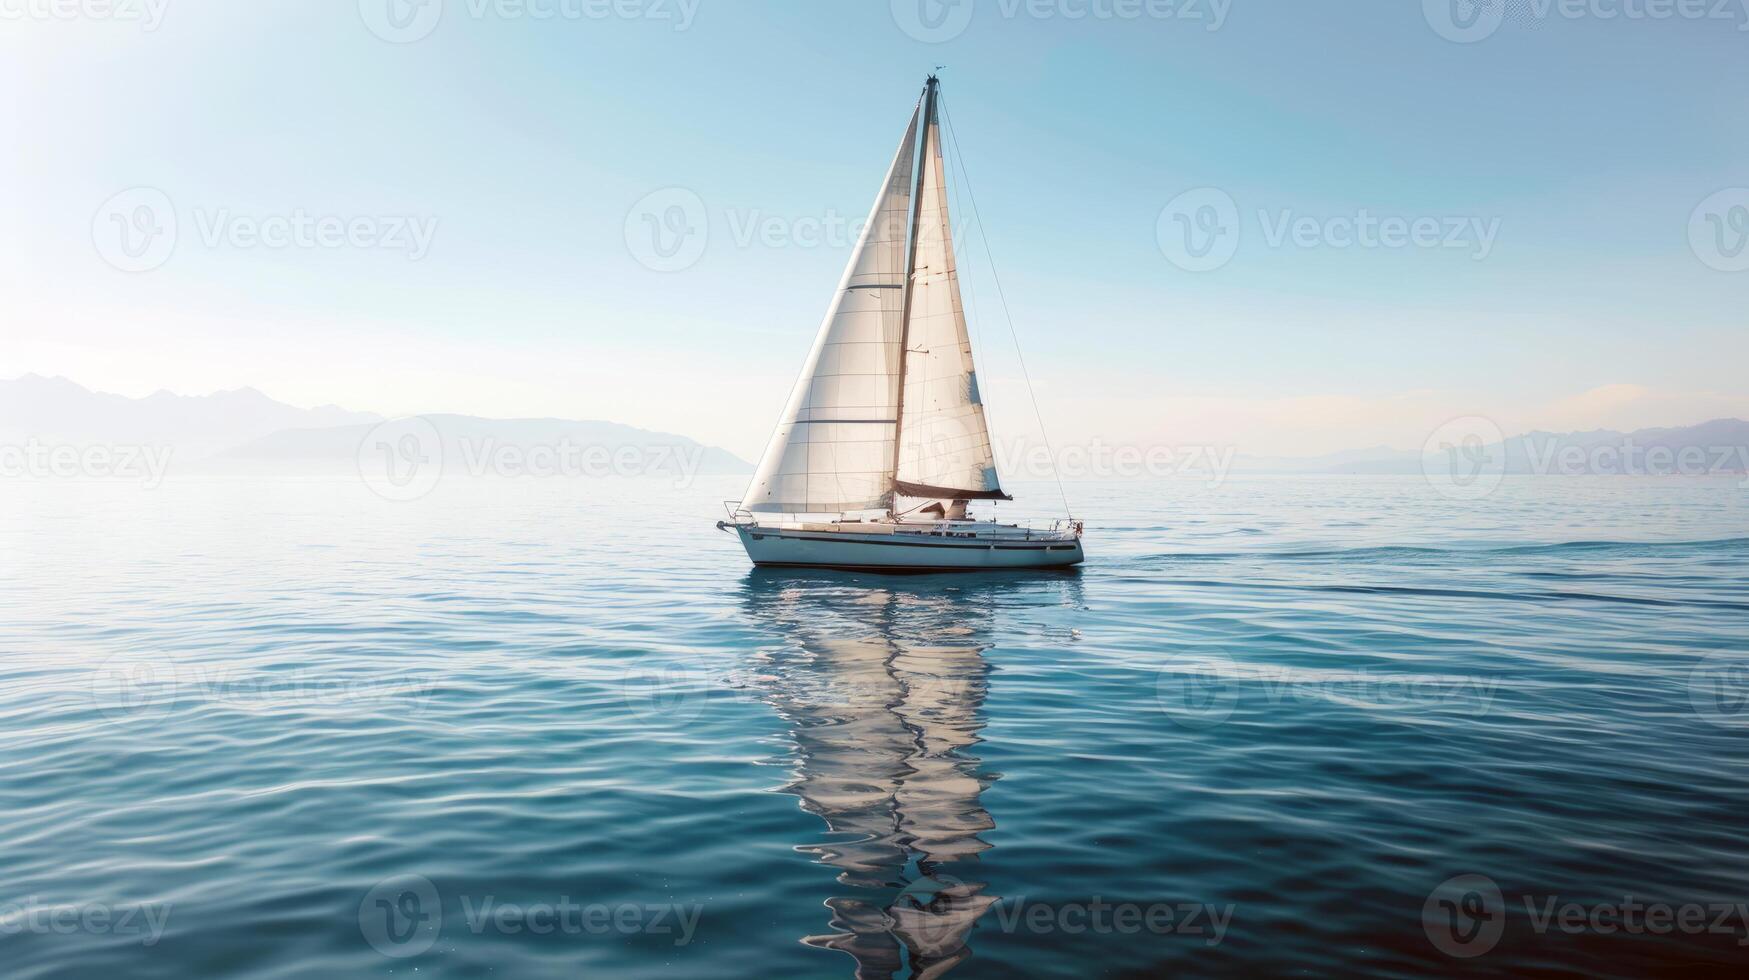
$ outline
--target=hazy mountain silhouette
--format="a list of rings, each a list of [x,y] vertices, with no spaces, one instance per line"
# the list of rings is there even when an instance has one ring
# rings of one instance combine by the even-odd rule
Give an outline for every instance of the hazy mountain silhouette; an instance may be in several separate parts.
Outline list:
[[[173,446],[179,462],[207,459],[215,463],[352,463],[382,416],[328,405],[305,409],[282,403],[249,386],[196,397],[161,391],[141,399],[93,391],[65,378],[30,374],[0,382],[0,444],[21,444],[32,439],[52,444]],[[1718,419],[1690,426],[1558,433],[1533,431],[1481,448],[1478,455],[1511,474],[1586,474],[1695,472],[1738,473],[1749,471],[1749,421]],[[723,449],[705,446],[689,438],[611,422],[553,419],[490,419],[461,415],[429,415],[444,443],[445,459],[490,466],[487,454],[561,447],[644,450],[646,471],[667,472],[658,454],[668,450],[698,474],[749,473],[752,465]],[[1380,446],[1309,457],[1237,456],[1233,468],[1237,472],[1300,474],[1417,474],[1446,463],[1436,455],[1425,460],[1421,451]]]
[[[279,402],[253,388],[245,387],[202,396],[180,396],[164,390],[141,399],[93,391],[65,378],[27,374],[19,378],[0,381],[0,441],[17,445],[33,438],[46,443],[82,445],[97,444],[167,445],[175,447],[178,459],[191,460],[209,456],[224,449],[282,429],[375,423],[381,416],[347,410],[330,405],[304,409]]]
[[[0,382],[0,444],[23,444],[33,439],[52,445],[132,445],[173,447],[179,464],[204,460],[213,464],[354,464],[361,447],[384,418],[373,413],[353,412],[331,405],[302,410],[247,387],[203,396],[181,396],[163,390],[143,399],[93,391],[65,378],[31,374]],[[543,450],[574,454],[568,472],[673,472],[677,467],[703,474],[752,472],[752,465],[728,452],[679,435],[645,430],[613,422],[552,419],[490,419],[461,415],[422,415],[434,425],[448,461],[493,472],[492,460],[508,458],[525,469],[538,470],[544,460],[530,451]],[[628,465],[612,467],[611,453],[635,450],[642,453]]]

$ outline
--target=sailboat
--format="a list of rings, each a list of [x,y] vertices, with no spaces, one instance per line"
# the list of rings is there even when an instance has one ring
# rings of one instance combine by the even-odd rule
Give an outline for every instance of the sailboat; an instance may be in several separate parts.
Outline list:
[[[743,500],[726,502],[730,520],[716,522],[719,529],[735,531],[755,565],[911,571],[935,571],[1067,567],[1084,561],[1081,522],[1066,518],[1040,528],[971,518],[970,502],[1013,500],[1001,487],[973,360],[955,262],[938,106],[939,79],[930,75],[794,389]]]

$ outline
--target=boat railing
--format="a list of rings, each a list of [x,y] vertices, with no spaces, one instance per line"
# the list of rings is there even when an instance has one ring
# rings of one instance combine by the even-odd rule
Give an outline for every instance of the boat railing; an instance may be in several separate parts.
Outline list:
[[[723,505],[729,519],[727,523],[735,525],[752,524],[757,521],[751,511],[741,507],[741,500],[724,500]]]
[[[1059,538],[1065,534],[1072,532],[1075,538],[1081,538],[1083,531],[1083,521],[1071,518],[1052,519],[1048,525],[1042,525],[1042,521],[1023,521],[1016,525],[1025,531],[1028,540],[1034,536]]]
[[[1046,539],[1060,540],[1069,533],[1078,539],[1083,535],[1083,521],[1071,518],[1052,519],[1047,526],[1041,520],[1016,522],[1008,525],[1022,532],[1022,540]],[[906,524],[897,529],[906,533],[968,536],[972,533],[964,523],[945,522],[922,522]]]
[[[1036,527],[1032,521],[1022,525],[1026,528],[1029,537],[1035,533],[1042,535],[1059,536],[1072,532],[1074,537],[1081,538],[1083,531],[1083,521],[1071,518],[1059,518],[1051,521],[1047,527]]]

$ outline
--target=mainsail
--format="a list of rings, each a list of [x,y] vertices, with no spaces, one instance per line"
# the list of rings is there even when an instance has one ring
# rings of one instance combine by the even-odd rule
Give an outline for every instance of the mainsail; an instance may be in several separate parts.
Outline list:
[[[804,368],[740,507],[749,512],[819,514],[896,509],[898,498],[1009,499],[1000,489],[974,369],[953,254],[937,105],[937,83],[933,76],[914,113]],[[920,154],[916,146],[920,125],[924,136]]]
[[[894,475],[892,453],[898,409],[907,219],[912,205],[915,143],[921,104],[910,122],[804,368],[741,506],[747,511],[821,514],[889,508]]]

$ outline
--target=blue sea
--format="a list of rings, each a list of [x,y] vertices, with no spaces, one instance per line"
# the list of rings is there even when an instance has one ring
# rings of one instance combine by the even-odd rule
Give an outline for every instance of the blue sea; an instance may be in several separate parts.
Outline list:
[[[1749,963],[1749,493],[1736,479],[1510,478],[1483,500],[1450,500],[1416,477],[1267,477],[1069,485],[1090,560],[1074,573],[893,577],[753,571],[733,537],[711,527],[742,481],[448,479],[418,501],[383,500],[356,478],[189,475],[150,489],[122,482],[5,481],[0,497],[0,975],[35,978],[1223,976],[1286,973],[1351,976],[1701,973]],[[1055,488],[1020,487],[1024,500],[1053,500]]]

